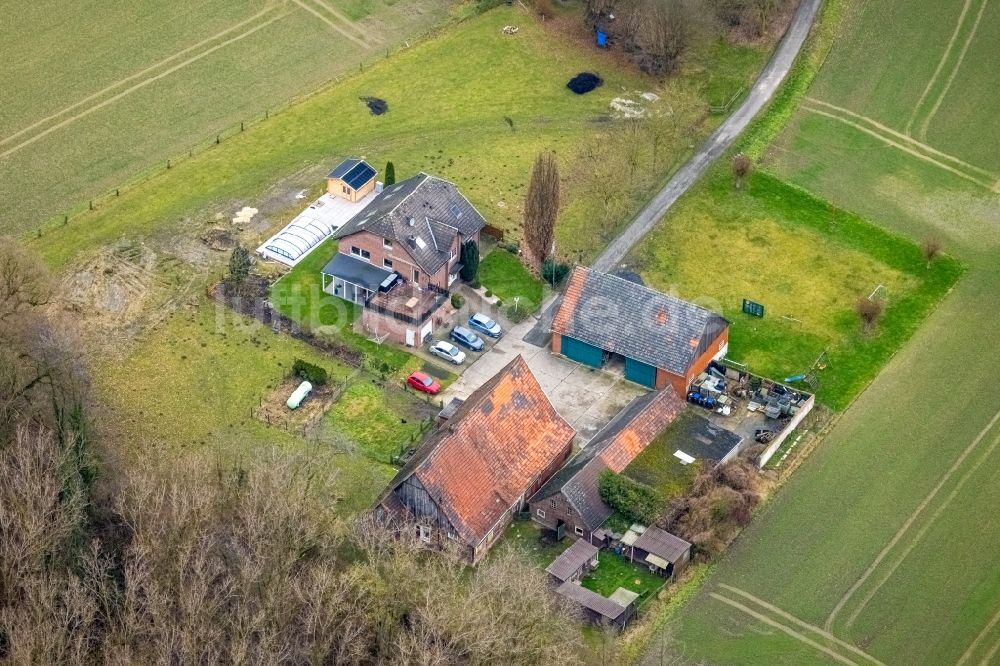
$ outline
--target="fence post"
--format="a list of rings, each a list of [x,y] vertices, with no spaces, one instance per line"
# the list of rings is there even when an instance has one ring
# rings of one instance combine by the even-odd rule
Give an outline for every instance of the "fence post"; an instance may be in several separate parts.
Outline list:
[[[240,126],[240,131],[243,132],[244,130],[244,123],[245,122],[241,121]]]
[[[89,203],[89,210],[93,211],[94,209],[94,207],[93,200],[90,200]]]
[[[220,136],[221,135],[217,134],[216,141],[215,143],[218,145],[220,142]]]
[[[171,167],[171,161],[169,158],[167,161],[166,168],[169,170]]]

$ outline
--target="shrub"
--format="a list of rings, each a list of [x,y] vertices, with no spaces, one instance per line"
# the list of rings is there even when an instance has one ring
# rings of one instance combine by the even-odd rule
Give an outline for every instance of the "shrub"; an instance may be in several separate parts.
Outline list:
[[[931,263],[940,255],[943,249],[942,241],[936,237],[928,237],[921,243],[921,250],[929,269]]]
[[[856,310],[862,323],[864,333],[869,334],[873,331],[884,313],[885,305],[881,299],[877,299],[873,300],[862,296],[857,302],[856,306]]]
[[[659,514],[661,501],[656,492],[650,487],[635,481],[625,476],[609,471],[604,471],[599,478],[599,491],[602,499],[610,506],[620,512],[630,520],[648,525],[654,523]]]
[[[480,253],[478,245],[472,240],[466,242],[461,246],[460,259],[463,265],[459,276],[466,282],[471,282],[477,279],[480,262]]]
[[[562,283],[570,272],[571,268],[568,264],[562,263],[550,259],[543,262],[542,275],[545,282],[553,286],[557,286]]]
[[[734,184],[737,189],[743,189],[752,168],[752,160],[744,153],[741,152],[732,157],[731,168],[734,178]]]
[[[478,278],[474,278],[469,284],[474,289],[478,289],[482,287],[481,283]]]
[[[451,304],[453,308],[457,309],[461,309],[465,303],[465,299],[458,293],[451,294]]]
[[[487,289],[484,295],[488,298],[493,296],[493,292],[491,290]]]
[[[229,275],[230,279],[233,283],[238,285],[243,283],[249,275],[252,263],[249,251],[238,243],[231,253],[229,264]]]
[[[385,168],[383,183],[385,186],[389,186],[395,184],[396,180],[394,165],[392,161],[388,161]]]
[[[513,323],[520,323],[527,319],[530,315],[529,309],[521,305],[511,305],[506,311],[506,317]]]
[[[309,382],[315,386],[321,386],[326,384],[328,380],[328,373],[324,368],[300,359],[295,359],[292,369],[293,374]]]
[[[501,248],[510,253],[516,255],[520,255],[520,248],[519,244],[515,242],[509,243],[500,245]]]

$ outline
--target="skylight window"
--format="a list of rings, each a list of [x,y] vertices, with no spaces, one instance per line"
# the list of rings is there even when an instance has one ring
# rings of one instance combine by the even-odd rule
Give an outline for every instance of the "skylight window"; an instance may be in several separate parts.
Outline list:
[[[415,241],[417,245],[420,249],[425,249],[427,246],[426,242],[420,237],[417,237]]]

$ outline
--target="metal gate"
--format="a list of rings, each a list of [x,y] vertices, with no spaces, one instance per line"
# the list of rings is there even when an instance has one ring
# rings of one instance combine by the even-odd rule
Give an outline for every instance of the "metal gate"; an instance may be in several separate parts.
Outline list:
[[[630,358],[625,358],[625,378],[640,385],[655,389],[656,373],[655,367]]]
[[[563,355],[570,359],[592,367],[598,368],[602,367],[604,355],[602,349],[571,337],[562,336],[560,350]]]

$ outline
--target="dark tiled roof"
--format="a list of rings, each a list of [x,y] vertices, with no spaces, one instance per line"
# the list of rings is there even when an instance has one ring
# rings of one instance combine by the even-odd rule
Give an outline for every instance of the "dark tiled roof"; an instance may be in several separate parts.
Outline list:
[[[423,173],[385,188],[368,206],[340,228],[333,236],[339,239],[364,230],[403,245],[421,269],[430,274],[436,272],[450,257],[450,246],[457,233],[467,238],[481,230],[486,221],[453,183]]]
[[[697,305],[664,294],[622,278],[577,266],[569,279],[562,302],[553,322],[553,331],[668,371],[678,375],[686,375],[693,362],[697,359],[729,324],[723,317]]]
[[[575,541],[567,550],[562,553],[546,568],[546,572],[561,582],[571,579],[585,565],[597,555],[600,549],[581,539]]]
[[[647,393],[634,399],[603,429],[593,438],[581,452],[546,483],[531,500],[539,500],[561,492],[573,506],[590,530],[597,529],[613,512],[601,499],[598,487],[599,475],[607,469],[620,473],[661,432],[685,409],[685,403],[670,386],[662,391]]]
[[[660,557],[671,563],[677,562],[691,547],[690,543],[668,532],[656,527],[648,527],[634,543],[635,547]]]
[[[573,582],[565,582],[557,588],[557,592],[584,607],[597,613],[610,620],[616,620],[626,611],[625,607],[584,587]]]
[[[676,448],[697,459],[706,460],[722,460],[735,447],[743,441],[743,437],[737,433],[733,432],[714,423],[695,411],[687,413],[684,419],[678,421],[676,426],[678,430],[673,440],[677,442]]]
[[[380,502],[412,474],[429,493],[466,543],[478,544],[500,518],[544,473],[565,452],[576,432],[555,410],[522,357],[518,356],[465,400],[448,421],[433,432],[389,485]]]
[[[369,181],[374,178],[377,172],[374,168],[363,160],[353,159],[347,159],[340,163],[328,174],[328,178],[337,178],[342,180],[349,186],[354,189],[358,189]]]
[[[375,266],[369,263],[346,254],[338,252],[324,267],[321,272],[327,275],[335,276],[373,291],[377,290],[382,281],[386,279],[392,272]]]

